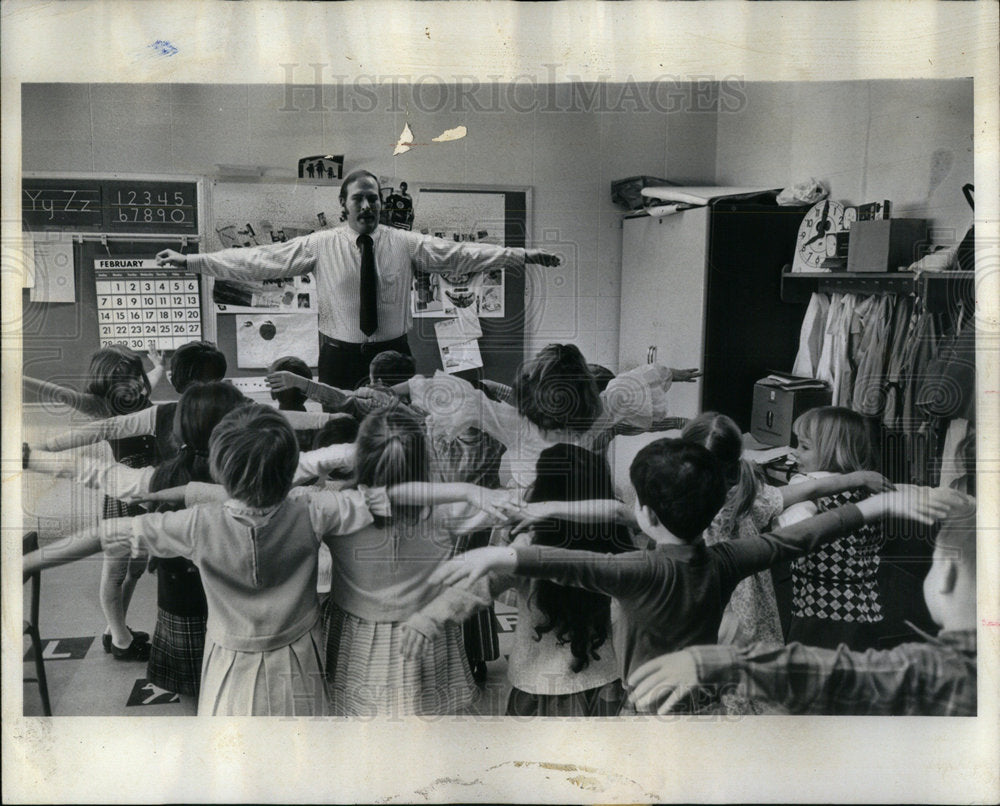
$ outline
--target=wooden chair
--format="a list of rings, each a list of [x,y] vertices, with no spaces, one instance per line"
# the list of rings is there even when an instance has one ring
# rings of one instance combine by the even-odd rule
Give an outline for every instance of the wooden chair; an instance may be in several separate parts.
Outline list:
[[[37,682],[42,705],[43,715],[52,716],[43,656],[43,647],[38,628],[40,597],[40,572],[36,572],[29,577],[31,587],[29,612],[23,622],[23,635],[29,636],[31,643],[37,678],[24,678],[24,682]],[[38,549],[38,531],[32,531],[24,535],[22,544],[24,555]]]

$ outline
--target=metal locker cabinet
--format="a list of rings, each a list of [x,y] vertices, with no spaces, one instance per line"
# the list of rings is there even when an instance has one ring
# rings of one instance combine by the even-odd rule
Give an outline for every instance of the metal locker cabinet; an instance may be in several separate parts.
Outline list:
[[[798,227],[806,208],[776,206],[770,193],[749,200],[715,199],[708,205],[661,218],[642,216],[624,219],[621,300],[620,372],[646,362],[653,346],[657,363],[675,367],[702,366],[706,376],[696,384],[676,384],[670,391],[671,413],[689,418],[704,410],[717,410],[732,417],[745,430],[749,430],[754,382],[772,369],[790,369],[794,360],[805,305],[780,301],[780,277],[783,264],[791,262]]]

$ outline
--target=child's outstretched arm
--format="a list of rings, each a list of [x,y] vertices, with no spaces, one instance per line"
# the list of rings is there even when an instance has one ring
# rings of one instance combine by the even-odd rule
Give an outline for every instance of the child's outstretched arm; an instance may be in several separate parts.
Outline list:
[[[445,562],[430,575],[428,584],[451,584],[465,587],[489,573],[506,574],[546,579],[614,597],[640,595],[647,591],[670,584],[671,570],[654,561],[652,553],[647,551],[634,551],[613,555],[581,550],[532,545],[520,546],[490,547],[472,550]]]
[[[592,500],[535,502],[527,505],[523,508],[521,520],[511,533],[516,535],[526,531],[539,521],[547,519],[556,519],[588,524],[613,523],[620,523],[634,530],[639,528],[633,511],[622,502],[612,499],[594,499]]]
[[[849,504],[828,511],[773,532],[750,538],[717,544],[710,549],[728,559],[730,570],[737,580],[770,567],[780,561],[793,558],[812,551],[824,544],[855,531],[863,525],[889,516],[929,525],[947,516],[952,509],[963,506],[966,500],[961,493],[942,488],[913,487],[906,490],[875,495],[854,504]]]
[[[335,411],[342,411],[347,408],[354,397],[353,393],[336,388],[320,382],[311,380],[287,371],[278,371],[267,374],[266,381],[271,391],[278,392],[293,389],[297,389],[303,392],[307,398],[321,403],[325,406]]]
[[[883,493],[895,489],[891,482],[879,473],[872,471],[854,471],[856,472],[837,474],[815,479],[809,479],[800,483],[787,485],[780,489],[784,509],[804,501],[811,501],[848,490],[865,488],[874,493]]]
[[[836,650],[817,648],[794,643],[784,646],[757,644],[747,647],[725,646],[697,646],[649,660],[629,675],[630,698],[640,713],[666,714],[690,711],[698,699],[693,698],[699,689],[712,701],[725,691],[737,688],[743,696],[773,701],[792,713],[896,715],[930,715],[929,703],[946,709],[941,715],[975,715],[975,677],[950,679],[949,697],[940,697],[942,681],[929,674],[919,658],[901,647],[883,651],[853,652],[842,646]]]
[[[356,452],[355,446],[351,443],[341,443],[309,451],[304,451],[299,454],[299,461],[293,479],[293,484],[299,484],[311,478],[325,476],[334,471],[344,471],[349,472],[353,470]]]
[[[103,442],[91,446],[56,452],[32,449],[25,444],[23,463],[25,469],[58,477],[70,478],[88,487],[100,489],[113,498],[131,501],[142,499],[148,491],[155,467],[133,468],[115,461],[110,446]]]
[[[131,518],[113,518],[105,521],[24,555],[23,562],[23,574],[25,579],[35,572],[65,564],[99,553],[103,550],[124,556],[129,554],[128,541],[132,533]]]
[[[496,519],[498,525],[506,523],[519,514],[523,512],[525,508],[518,493],[510,490],[485,488],[470,483],[409,482],[388,488],[389,500],[395,505],[416,506],[433,506],[457,503],[467,503],[481,510]]]
[[[68,406],[82,413],[92,417],[107,417],[110,413],[107,403],[101,398],[92,394],[78,392],[73,389],[25,375],[22,380],[24,388],[33,392],[41,398],[54,401]]]
[[[151,435],[155,433],[156,414],[158,406],[154,405],[133,413],[109,417],[92,422],[85,423],[45,439],[42,447],[51,451],[59,451],[107,440],[138,436]]]

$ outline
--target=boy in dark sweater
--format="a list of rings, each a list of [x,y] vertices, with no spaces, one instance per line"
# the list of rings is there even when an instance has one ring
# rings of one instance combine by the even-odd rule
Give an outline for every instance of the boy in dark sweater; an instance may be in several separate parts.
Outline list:
[[[663,714],[713,708],[719,694],[736,690],[740,695],[771,700],[787,712],[857,715],[975,716],[977,711],[976,570],[976,505],[971,499],[955,508],[937,535],[932,564],[923,585],[924,600],[940,631],[935,638],[917,631],[925,640],[906,643],[888,650],[856,652],[841,644],[837,649],[814,648],[797,643],[781,646],[757,644],[746,647],[724,646],[698,646],[652,659],[634,671],[630,681],[633,699],[638,711]],[[950,495],[945,491],[935,491],[936,496]]]

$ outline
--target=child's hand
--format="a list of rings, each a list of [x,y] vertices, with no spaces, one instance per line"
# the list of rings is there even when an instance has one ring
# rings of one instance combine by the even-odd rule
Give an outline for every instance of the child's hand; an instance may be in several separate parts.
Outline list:
[[[514,537],[523,533],[531,531],[534,525],[541,521],[551,517],[551,511],[550,502],[535,502],[524,506],[521,510],[520,514],[521,518],[519,522],[511,531],[511,536]]]
[[[639,713],[650,713],[667,714],[690,710],[685,704],[693,694],[698,685],[697,667],[690,653],[682,651],[659,656],[648,661],[632,672],[628,679],[628,683],[631,688],[629,698]]]
[[[154,368],[163,368],[163,360],[162,355],[159,351],[154,341],[148,341],[148,352],[147,354]]]
[[[694,382],[695,380],[703,375],[703,371],[698,368],[678,369],[670,368],[672,382]]]
[[[278,371],[270,373],[266,376],[266,381],[271,392],[279,392],[294,389],[304,389],[309,380],[289,371]]]
[[[428,585],[457,585],[467,587],[480,578],[491,572],[511,573],[515,570],[517,559],[516,552],[510,547],[487,547],[469,551],[441,564],[428,578]]]
[[[867,520],[882,517],[896,517],[910,520],[929,525],[948,516],[952,510],[965,506],[966,498],[961,493],[945,488],[909,487],[903,490],[876,495],[856,504]]]
[[[477,507],[498,520],[505,521],[515,517],[522,512],[524,505],[516,492],[504,489],[490,489],[471,485],[467,499],[469,503]]]
[[[894,485],[886,478],[879,473],[872,471],[857,471],[849,474],[848,480],[852,487],[857,488],[865,488],[874,493],[881,493],[895,490]]]
[[[386,387],[363,386],[350,393],[356,399],[363,400],[371,406],[386,407],[394,403],[397,399],[396,395]]]
[[[402,652],[405,658],[412,661],[420,659],[428,648],[428,639],[421,633],[404,622],[401,626],[402,640]]]

